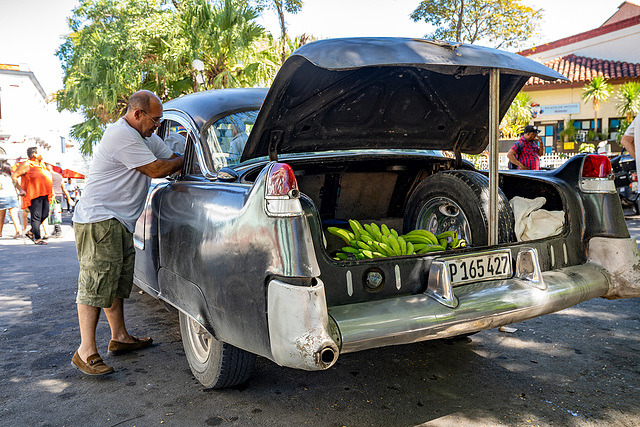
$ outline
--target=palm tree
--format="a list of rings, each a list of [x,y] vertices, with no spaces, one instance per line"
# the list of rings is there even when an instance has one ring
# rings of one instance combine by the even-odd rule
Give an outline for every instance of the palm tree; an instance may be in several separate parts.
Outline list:
[[[286,50],[288,37],[287,37],[285,17],[285,12],[294,14],[300,11],[304,4],[303,0],[254,0],[259,12],[265,9],[272,9],[277,13],[281,32],[280,42],[281,52],[281,60],[283,64],[287,56]]]
[[[500,129],[504,138],[512,138],[517,136],[529,122],[531,118],[531,98],[526,92],[519,92],[518,94],[512,102],[500,125]]]
[[[207,88],[243,87],[269,84],[274,75],[278,60],[274,53],[273,42],[263,28],[254,21],[258,16],[257,11],[246,3],[226,0],[213,4],[206,0],[184,1],[178,10],[180,26],[176,40],[174,56],[179,57],[181,62],[188,68],[194,59],[200,59],[204,64],[204,72]],[[193,73],[194,90],[197,90],[195,75]]]
[[[611,94],[611,86],[602,75],[598,75],[583,87],[583,92],[582,97],[586,103],[591,100],[593,104],[595,124],[595,132],[598,133],[598,120],[597,113],[599,110],[601,102],[606,102],[609,98]]]
[[[618,103],[617,108],[619,114],[626,117],[627,121],[631,122],[633,118],[638,112],[640,108],[640,83],[633,80],[621,85],[617,94]]]

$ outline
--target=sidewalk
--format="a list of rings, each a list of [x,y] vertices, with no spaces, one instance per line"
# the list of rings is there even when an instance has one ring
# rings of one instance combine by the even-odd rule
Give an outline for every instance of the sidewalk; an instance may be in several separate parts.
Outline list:
[[[64,212],[62,213],[63,223],[61,224],[62,232],[62,237],[57,238],[52,237],[54,226],[46,224],[46,229],[50,239],[45,240],[48,244],[56,241],[60,242],[69,241],[74,241],[74,233],[71,220],[72,214]],[[35,245],[32,241],[26,237],[15,239],[12,237],[15,231],[13,224],[5,223],[3,229],[3,234],[0,238],[0,246]]]

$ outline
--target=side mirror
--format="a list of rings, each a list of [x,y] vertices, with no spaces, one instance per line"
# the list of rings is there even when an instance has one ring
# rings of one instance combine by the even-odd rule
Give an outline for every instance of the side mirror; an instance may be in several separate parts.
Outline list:
[[[234,182],[238,180],[239,178],[239,174],[233,169],[229,167],[223,167],[218,171],[217,175],[217,179],[223,182]]]

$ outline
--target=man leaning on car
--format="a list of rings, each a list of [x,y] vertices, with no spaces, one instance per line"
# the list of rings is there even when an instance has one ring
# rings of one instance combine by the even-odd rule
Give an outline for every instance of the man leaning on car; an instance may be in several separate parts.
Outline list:
[[[152,178],[164,177],[180,169],[184,159],[172,152],[154,132],[162,122],[163,106],[161,101],[153,92],[142,90],[131,95],[125,115],[107,128],[95,152],[90,174],[81,199],[76,207],[73,219],[80,270],[76,300],[81,337],[81,342],[72,359],[72,364],[85,373],[91,375],[102,375],[114,372],[113,368],[105,364],[97,350],[95,333],[101,307],[105,312],[111,331],[111,339],[107,350],[112,354],[120,354],[148,347],[153,343],[151,338],[137,338],[129,334],[125,326],[123,300],[129,297],[132,288],[135,251],[133,244],[133,234],[136,220],[140,216]]]

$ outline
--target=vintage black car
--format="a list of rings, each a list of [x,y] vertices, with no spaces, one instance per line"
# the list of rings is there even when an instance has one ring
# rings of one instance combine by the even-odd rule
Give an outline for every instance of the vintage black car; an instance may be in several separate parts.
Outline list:
[[[640,258],[635,240],[630,238],[606,156],[578,155],[557,170],[529,172],[478,171],[461,159],[461,153],[480,154],[497,135],[497,122],[530,76],[551,80],[564,78],[558,73],[521,56],[486,48],[417,39],[361,38],[316,41],[300,48],[286,60],[270,89],[208,90],[166,102],[160,136],[185,157],[184,170],[153,185],[135,231],[136,257],[135,282],[142,289],[178,309],[185,352],[193,374],[208,388],[228,387],[247,381],[257,355],[283,366],[314,371],[331,368],[342,353],[470,334],[554,312],[596,297],[623,298],[640,296]],[[527,200],[545,197],[538,210],[555,212],[562,225],[552,234],[527,240],[518,237],[512,202],[517,196]],[[437,235],[437,243],[422,245],[408,237],[412,232],[432,238],[424,230]],[[356,223],[380,232],[380,242],[369,241]],[[399,246],[383,245],[382,232]]]

